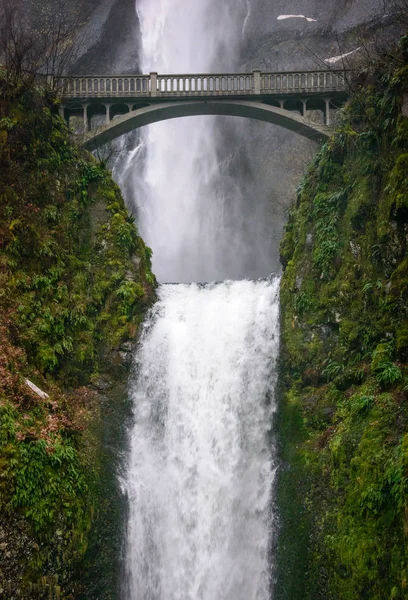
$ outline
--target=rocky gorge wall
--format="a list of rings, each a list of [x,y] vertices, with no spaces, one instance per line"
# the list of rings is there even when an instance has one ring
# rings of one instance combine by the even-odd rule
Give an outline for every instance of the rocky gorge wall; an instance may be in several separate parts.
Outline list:
[[[318,152],[298,190],[296,203],[291,210],[281,247],[284,270],[281,288],[282,326],[282,402],[278,427],[282,437],[282,467],[278,500],[282,510],[282,530],[278,548],[279,570],[277,597],[354,600],[402,599],[407,597],[407,503],[408,499],[407,442],[408,339],[407,332],[408,290],[407,236],[408,230],[408,121],[406,110],[408,45],[406,38],[376,66],[362,87],[355,89],[335,136]]]
[[[68,598],[91,597],[86,574],[92,569],[94,584],[104,587],[104,598],[116,598],[114,571],[120,556],[121,504],[115,480],[128,410],[126,387],[132,346],[145,311],[154,299],[155,279],[150,270],[150,251],[139,236],[118,189],[105,167],[73,144],[52,95],[21,82],[13,85],[0,79],[0,470],[0,596],[6,598]]]

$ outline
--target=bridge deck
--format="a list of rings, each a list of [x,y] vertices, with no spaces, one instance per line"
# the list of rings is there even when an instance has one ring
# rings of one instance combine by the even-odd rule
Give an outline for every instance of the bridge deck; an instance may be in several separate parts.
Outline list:
[[[348,91],[348,82],[347,71],[324,70],[326,71],[308,71],[264,73],[258,70],[251,73],[221,74],[160,75],[156,73],[144,75],[98,76],[65,77],[59,79],[60,94],[64,100],[125,99],[141,100],[148,99],[156,99],[162,101],[189,98],[247,98],[254,96],[277,96],[288,95],[292,96],[321,95],[344,93]]]

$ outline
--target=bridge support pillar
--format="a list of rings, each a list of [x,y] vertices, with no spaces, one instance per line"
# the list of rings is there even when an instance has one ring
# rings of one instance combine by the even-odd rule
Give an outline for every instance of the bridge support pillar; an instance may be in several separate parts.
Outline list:
[[[152,98],[157,96],[157,76],[158,76],[157,72],[151,72],[150,75],[151,90],[150,90]]]
[[[254,70],[253,72],[254,86],[254,92],[256,95],[260,95],[261,91],[261,71],[259,70]]]
[[[110,117],[110,110],[111,104],[105,104],[106,114],[106,123],[108,126],[111,120]]]
[[[83,104],[83,113],[84,129],[84,133],[86,133],[90,130],[89,129],[88,108],[89,104]]]
[[[328,128],[331,124],[330,111],[330,99],[326,98],[325,101],[325,124]]]

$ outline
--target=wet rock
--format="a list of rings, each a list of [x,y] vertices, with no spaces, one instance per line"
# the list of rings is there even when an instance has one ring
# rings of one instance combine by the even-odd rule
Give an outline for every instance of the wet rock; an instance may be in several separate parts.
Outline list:
[[[140,266],[141,260],[140,256],[134,255],[131,257],[131,259],[136,269],[138,270]]]
[[[133,342],[129,340],[130,341],[123,342],[120,347],[120,351],[121,351],[124,353],[129,353],[133,352]]]
[[[324,417],[332,417],[336,412],[336,408],[332,406],[328,406],[322,408],[321,412]]]
[[[349,242],[352,254],[355,257],[353,258],[358,258],[360,254],[361,250],[360,246],[354,242],[352,241]]]
[[[307,407],[312,408],[312,407],[316,406],[318,400],[317,396],[310,396],[304,400],[304,405]]]
[[[100,376],[98,377],[97,377],[92,381],[92,385],[95,389],[99,391],[103,391],[108,389],[112,386],[112,382],[109,378]]]
[[[402,111],[401,111],[403,116],[408,117],[408,94],[404,94],[403,97],[402,107]]]
[[[332,335],[332,330],[328,324],[326,324],[319,327],[320,337],[325,340],[329,339]]]

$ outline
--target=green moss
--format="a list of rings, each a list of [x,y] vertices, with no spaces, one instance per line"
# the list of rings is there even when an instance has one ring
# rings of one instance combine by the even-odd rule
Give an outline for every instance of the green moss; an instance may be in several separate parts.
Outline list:
[[[281,288],[282,372],[281,426],[283,433],[283,454],[291,471],[291,479],[282,471],[278,485],[286,505],[282,507],[282,540],[300,562],[296,567],[302,575],[302,588],[293,592],[291,599],[382,600],[407,597],[407,524],[408,484],[406,431],[408,426],[407,392],[408,248],[407,177],[408,119],[398,114],[403,74],[395,72],[380,73],[370,89],[363,89],[347,106],[338,133],[322,149],[311,166],[302,184],[282,242],[282,262],[285,268]],[[279,589],[290,586],[288,571],[281,565]],[[299,513],[301,535],[297,546],[294,523]],[[290,436],[284,430],[290,426]]]
[[[3,591],[10,597],[51,598],[74,598],[81,591],[84,575],[80,568],[99,512],[96,508],[111,502],[105,497],[106,471],[115,480],[102,446],[102,438],[107,436],[101,402],[105,402],[104,413],[112,411],[108,400],[94,391],[100,379],[106,380],[118,414],[123,414],[126,367],[119,352],[125,343],[134,340],[145,312],[154,299],[156,282],[151,270],[151,251],[146,247],[126,209],[118,188],[104,167],[73,144],[52,100],[31,87],[9,88],[0,80],[0,130],[7,133],[0,138],[0,409],[1,416],[0,461],[3,470],[0,485],[0,524],[17,522],[27,537],[32,551],[19,554],[19,535],[9,532],[15,546],[6,568],[14,576],[4,580]],[[48,394],[39,398],[24,382],[27,376]]]

